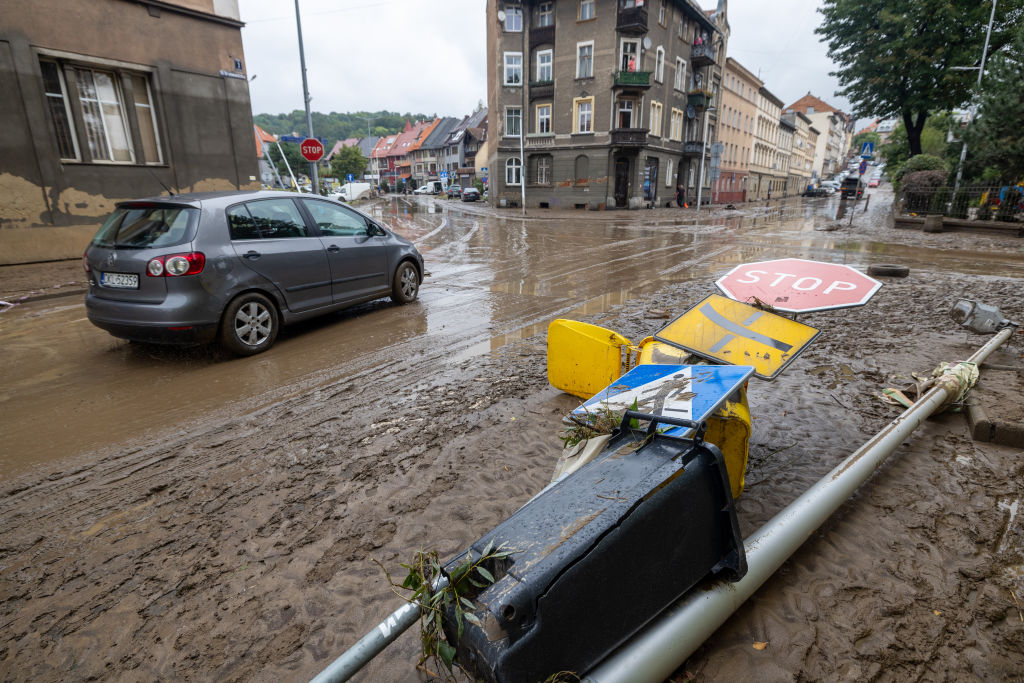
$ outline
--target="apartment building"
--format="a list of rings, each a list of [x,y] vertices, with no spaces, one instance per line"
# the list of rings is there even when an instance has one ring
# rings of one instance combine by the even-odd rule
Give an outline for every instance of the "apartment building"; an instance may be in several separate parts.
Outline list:
[[[783,117],[779,118],[778,139],[774,179],[776,186],[780,188],[773,196],[783,197],[800,193],[796,188],[796,180],[791,171],[791,161],[795,135],[795,126]]]
[[[120,200],[162,194],[166,186],[178,191],[259,188],[257,158],[237,0],[6,0],[0,30],[0,194],[0,264],[78,257],[103,219]]]
[[[817,180],[817,176],[813,174],[814,148],[819,132],[812,126],[809,117],[799,112],[787,112],[782,115],[782,120],[787,122],[793,129],[793,142],[789,176],[790,186],[787,193],[802,193],[813,181]]]
[[[820,132],[815,150],[815,156],[813,169],[819,177],[826,178],[844,168],[844,160],[849,148],[850,132],[852,122],[850,117],[809,93],[784,109],[788,112],[801,112],[811,120],[813,126]]]
[[[748,199],[756,200],[782,196],[785,185],[785,175],[780,172],[778,155],[779,129],[782,101],[763,86],[758,90],[754,146],[750,166],[748,188]]]
[[[746,202],[749,167],[754,145],[754,133],[757,117],[757,96],[764,83],[732,57],[727,57],[722,84],[721,109],[718,120],[718,138],[723,144],[722,171],[717,183],[715,195],[718,202]]]
[[[488,78],[488,159],[491,201],[498,206],[550,207],[603,209],[662,205],[673,198],[678,184],[693,198],[703,174],[705,196],[710,196],[710,142],[715,139],[718,111],[715,106],[721,81],[728,36],[724,0],[710,13],[689,0],[525,0],[521,2],[487,1]],[[700,165],[702,154],[706,162],[702,175]]]
[[[445,158],[443,149],[451,133],[459,123],[459,120],[453,117],[445,117],[438,120],[431,131],[412,154],[412,178],[417,186],[433,180],[441,180],[440,171],[445,170],[445,182],[449,176],[444,165]]]

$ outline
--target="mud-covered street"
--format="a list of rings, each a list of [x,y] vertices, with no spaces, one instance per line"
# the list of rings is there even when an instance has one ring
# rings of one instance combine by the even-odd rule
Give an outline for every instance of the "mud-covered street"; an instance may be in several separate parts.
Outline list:
[[[866,307],[799,316],[823,333],[775,382],[750,381],[749,396],[754,422],[746,491],[736,502],[742,534],[749,535],[899,413],[878,394],[944,362],[965,359],[987,339],[956,328],[947,311],[959,297],[997,304],[1010,319],[1024,321],[1024,240],[1008,236],[895,230],[890,218],[891,193],[886,185],[840,218],[837,199],[795,199],[696,215],[690,210],[520,213],[427,197],[382,199],[367,209],[421,249],[429,272],[416,303],[400,307],[383,300],[285,330],[270,352],[241,360],[206,349],[165,349],[116,340],[87,322],[81,296],[28,300],[0,311],[0,434],[0,678],[19,681],[120,680],[307,681],[400,604],[374,559],[396,572],[421,548],[451,556],[509,515],[547,484],[560,450],[561,417],[579,403],[546,383],[545,332],[551,319],[570,318],[600,324],[638,341],[711,292],[715,278],[739,263],[787,256],[845,263],[861,270],[876,262],[909,266],[907,278],[889,278]],[[1024,461],[1018,448],[974,441],[962,413],[946,413],[925,423],[820,531],[676,673],[675,680],[1024,680]],[[1024,421],[1024,335],[1018,334],[983,366],[977,394],[1010,419]],[[419,680],[416,633],[409,632],[359,675],[365,681]],[[54,280],[82,279],[79,263],[51,265]],[[0,269],[0,295],[41,286],[17,281]]]

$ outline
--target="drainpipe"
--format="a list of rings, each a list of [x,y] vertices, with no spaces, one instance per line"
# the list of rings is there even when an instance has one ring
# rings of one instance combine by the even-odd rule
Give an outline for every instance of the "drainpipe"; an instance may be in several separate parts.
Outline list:
[[[922,423],[949,400],[958,387],[954,381],[943,381],[941,377],[936,385],[908,409],[745,541],[745,548],[748,570],[744,578],[735,583],[719,582],[708,590],[695,590],[667,610],[630,641],[583,677],[594,683],[636,683],[643,680],[658,683],[665,680],[750,597],[853,493],[898,446]],[[1016,328],[1011,326],[1003,329],[967,360],[979,365],[995,350],[1007,341]]]

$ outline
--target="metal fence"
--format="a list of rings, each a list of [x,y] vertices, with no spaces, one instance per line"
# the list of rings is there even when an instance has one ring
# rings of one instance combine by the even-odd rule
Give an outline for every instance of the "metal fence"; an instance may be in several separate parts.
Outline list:
[[[954,195],[953,188],[946,186],[927,188],[904,188],[900,191],[898,208],[900,214],[939,215],[956,219],[1014,222],[1024,221],[1024,189],[1020,186],[977,186],[961,187]]]

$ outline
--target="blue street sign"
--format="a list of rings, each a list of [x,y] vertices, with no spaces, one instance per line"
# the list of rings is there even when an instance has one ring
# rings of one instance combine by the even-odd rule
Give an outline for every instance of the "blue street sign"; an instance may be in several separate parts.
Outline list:
[[[868,164],[867,160],[865,159],[860,162],[859,169],[859,174],[862,175],[866,172]]]
[[[874,144],[873,142],[862,142],[861,155],[863,157],[869,157],[873,154]]]
[[[571,413],[577,418],[586,419],[587,413],[603,408],[619,413],[635,405],[639,412],[698,421],[702,421],[714,414],[726,399],[736,391],[755,372],[752,366],[678,365],[645,364],[636,366]],[[690,430],[677,426],[666,433],[676,436],[683,436]]]
[[[349,182],[353,181],[354,177],[355,176],[351,173],[348,173],[346,177]]]
[[[487,167],[482,167],[481,170],[481,174],[486,176],[488,170]]]
[[[301,143],[308,137],[304,136],[280,135],[278,139],[279,142]],[[326,150],[327,144],[327,138],[315,138],[318,140],[324,145]]]
[[[440,178],[445,179],[448,177],[448,174],[446,170],[441,170],[439,176],[440,174]]]

